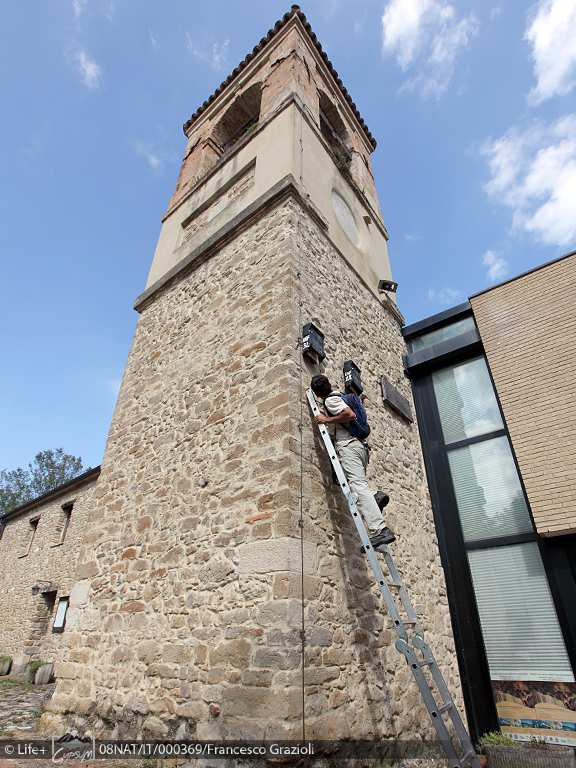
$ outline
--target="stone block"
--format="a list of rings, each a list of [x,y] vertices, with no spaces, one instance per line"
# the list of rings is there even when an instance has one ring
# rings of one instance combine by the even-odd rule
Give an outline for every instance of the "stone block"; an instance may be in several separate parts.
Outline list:
[[[68,662],[61,662],[55,664],[55,674],[57,678],[74,679],[78,677],[80,667],[77,664]]]
[[[268,687],[271,685],[273,676],[273,670],[259,669],[257,670],[245,670],[241,677],[242,685],[264,687]]]
[[[99,573],[98,565],[96,561],[92,561],[80,564],[79,564],[77,568],[77,576],[80,580],[93,578],[95,576]]]
[[[301,651],[298,649],[290,649],[284,650],[265,648],[258,648],[254,654],[254,658],[253,665],[258,668],[268,668],[274,670],[281,670],[294,669],[299,667],[301,663]]]
[[[199,569],[198,576],[200,583],[204,585],[220,584],[235,571],[234,563],[221,553],[217,553],[204,565]]]
[[[304,559],[302,563],[301,542],[294,538],[285,537],[276,539],[261,541],[255,541],[243,544],[238,548],[239,566],[239,574],[270,573],[284,571],[300,573],[303,569],[305,575],[316,575],[317,567],[317,546],[309,542],[304,542]]]
[[[126,560],[133,559],[137,558],[138,554],[138,551],[136,547],[129,547],[123,551],[121,557],[122,560]]]
[[[333,635],[331,631],[326,628],[317,626],[313,626],[306,629],[306,644],[312,646],[330,646],[333,641]]]
[[[133,601],[128,601],[122,604],[120,610],[127,613],[133,613],[137,612],[144,611],[146,607],[144,602],[140,601],[132,600]]]
[[[255,621],[262,626],[289,627],[300,627],[302,619],[302,609],[301,602],[293,599],[287,600],[279,600],[271,601],[258,605],[255,610]]]
[[[217,666],[223,664],[229,664],[237,668],[242,669],[246,668],[249,662],[251,651],[251,646],[249,642],[241,637],[221,644],[210,650],[209,656],[210,666]]]
[[[12,665],[11,674],[20,674],[24,672],[29,661],[29,656],[24,654],[15,655],[12,661]]]
[[[340,674],[340,669],[337,667],[322,667],[318,668],[307,668],[305,672],[305,685],[322,685],[327,682],[338,678]]]
[[[273,587],[273,596],[276,598],[301,598],[302,594],[302,579],[301,574],[287,573],[281,573],[274,576]],[[315,599],[319,596],[322,589],[322,580],[315,576],[304,576],[304,595],[306,599]]]
[[[166,737],[169,731],[168,725],[159,718],[154,716],[149,716],[143,721],[142,728],[145,734],[154,738],[162,738]]]
[[[37,670],[34,679],[34,685],[45,685],[53,681],[54,677],[54,666],[51,662],[41,665]]]
[[[208,712],[208,708],[205,703],[198,701],[191,701],[177,706],[176,713],[179,717],[195,720],[203,720],[207,718]]]
[[[4,676],[9,674],[11,670],[12,666],[12,658],[8,656],[0,657],[0,676]]]
[[[187,645],[171,644],[164,644],[162,650],[162,661],[170,663],[187,663],[191,660],[192,651],[191,647]]]
[[[161,652],[161,646],[156,641],[150,640],[139,642],[136,648],[136,652],[139,659],[147,663],[150,663],[160,656]]]
[[[301,705],[301,692],[297,689],[291,689],[277,690],[265,688],[237,686],[229,686],[222,691],[222,711],[224,717],[233,716],[247,716],[251,718],[282,719],[295,716],[299,713]]]
[[[70,606],[76,606],[85,604],[87,601],[90,588],[90,582],[87,580],[82,580],[75,583],[70,591]]]

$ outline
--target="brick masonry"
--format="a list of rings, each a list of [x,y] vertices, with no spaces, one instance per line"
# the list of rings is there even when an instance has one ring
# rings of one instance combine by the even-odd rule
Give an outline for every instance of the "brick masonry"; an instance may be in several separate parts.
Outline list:
[[[576,410],[573,393],[576,376],[576,317],[574,311],[576,299],[576,254],[567,257],[472,298],[471,303],[512,441],[538,532],[543,535],[556,535],[576,531],[576,468],[573,457],[576,446]]]
[[[304,473],[300,476],[300,382],[297,342],[300,320],[316,320],[327,334],[328,370],[337,379],[343,360],[351,356],[361,366],[369,399],[374,449],[371,473],[392,495],[389,520],[400,536],[395,550],[430,640],[458,702],[458,677],[445,590],[424,477],[416,427],[383,408],[377,378],[385,372],[409,399],[410,387],[402,372],[403,343],[397,321],[362,283],[296,200],[288,200],[271,210],[180,281],[162,290],[142,312],[125,373],[95,496],[91,527],[84,538],[68,633],[69,657],[57,667],[58,689],[41,721],[48,732],[73,727],[98,734],[213,738],[301,736],[303,692],[307,736],[327,737],[431,734],[431,727],[403,658],[394,650],[390,623],[373,591],[344,507],[330,485],[329,471],[308,414],[304,409]],[[304,692],[302,688],[302,579],[304,588]],[[303,545],[299,524],[301,487],[303,499]]]

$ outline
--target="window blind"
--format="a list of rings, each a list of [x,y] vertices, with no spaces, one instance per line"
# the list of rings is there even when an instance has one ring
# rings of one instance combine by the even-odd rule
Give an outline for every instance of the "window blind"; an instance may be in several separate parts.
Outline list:
[[[468,556],[492,680],[527,680],[573,682],[574,678],[538,547],[534,541],[530,543],[470,551]]]
[[[442,369],[434,373],[432,377],[444,438],[447,444],[488,433],[503,428],[503,424],[485,360],[482,356],[461,364]]]
[[[448,457],[452,478],[464,539],[467,542],[501,536],[532,532],[533,528],[507,438],[503,436],[448,451]]]

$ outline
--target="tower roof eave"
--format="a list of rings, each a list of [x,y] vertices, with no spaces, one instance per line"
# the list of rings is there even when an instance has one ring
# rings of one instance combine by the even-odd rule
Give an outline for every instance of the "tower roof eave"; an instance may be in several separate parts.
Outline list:
[[[190,127],[217,97],[246,67],[274,36],[295,16],[300,19],[312,42],[322,58],[346,101],[350,107],[365,133],[373,149],[376,148],[377,143],[338,74],[319,41],[305,15],[298,5],[293,5],[290,10],[275,24],[244,59],[190,117],[183,125],[183,130],[186,135]]]

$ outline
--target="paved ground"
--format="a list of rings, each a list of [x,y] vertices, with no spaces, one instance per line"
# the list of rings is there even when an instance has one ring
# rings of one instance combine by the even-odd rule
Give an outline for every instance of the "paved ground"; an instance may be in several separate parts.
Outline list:
[[[27,683],[19,682],[4,678],[0,683],[0,737],[5,738],[21,738],[28,737],[36,731],[36,724],[45,700],[52,696],[54,685],[36,686]]]
[[[37,686],[20,681],[5,678],[0,680],[0,739],[14,739],[23,740],[45,738],[38,734],[36,728],[43,704],[52,694],[55,685]],[[63,764],[68,768],[142,768],[142,761],[134,760],[129,763],[122,761],[107,761],[89,762],[67,761]],[[24,759],[0,759],[0,768],[53,768],[54,764],[50,761],[39,759],[30,760]],[[149,761],[147,765],[151,768],[155,768],[156,761]]]

